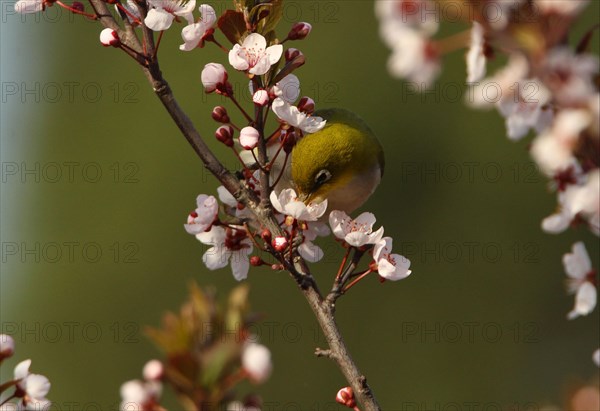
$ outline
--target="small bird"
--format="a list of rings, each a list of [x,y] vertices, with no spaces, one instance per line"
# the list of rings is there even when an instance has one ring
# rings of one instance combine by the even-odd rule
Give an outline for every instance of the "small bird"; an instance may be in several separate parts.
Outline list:
[[[328,211],[341,210],[349,214],[363,204],[373,193],[380,182],[384,172],[384,154],[382,146],[373,132],[363,120],[353,113],[344,109],[334,108],[315,111],[314,115],[327,120],[325,127],[317,132],[305,135],[294,147],[291,154],[291,177],[299,198],[306,203],[328,200]]]

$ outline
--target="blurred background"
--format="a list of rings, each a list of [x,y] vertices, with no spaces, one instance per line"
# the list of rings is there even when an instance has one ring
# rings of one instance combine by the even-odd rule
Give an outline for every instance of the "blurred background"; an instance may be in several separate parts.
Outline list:
[[[309,21],[314,27],[308,40],[287,44],[302,50],[308,63],[297,71],[304,95],[312,96],[320,107],[343,106],[361,115],[377,133],[386,151],[387,168],[380,189],[362,209],[374,212],[399,252],[411,259],[413,274],[402,282],[380,284],[375,277],[366,279],[338,302],[338,320],[350,349],[385,410],[537,410],[548,404],[560,405],[581,383],[598,383],[598,369],[590,359],[599,342],[598,310],[573,322],[565,319],[575,300],[565,292],[562,258],[576,240],[584,240],[597,269],[599,240],[583,228],[554,237],[541,232],[540,220],[553,212],[557,201],[527,155],[527,140],[515,144],[507,139],[502,118],[495,112],[477,112],[466,107],[464,52],[447,56],[439,83],[427,94],[413,94],[403,81],[390,78],[385,68],[389,50],[381,43],[371,1],[314,1],[288,2],[278,33],[282,38],[295,21]],[[2,1],[1,49],[2,81],[1,158],[2,163],[0,315],[1,331],[15,336],[18,354],[2,366],[2,380],[9,378],[18,359],[32,358],[32,371],[50,377],[53,409],[116,409],[121,382],[140,377],[145,361],[162,355],[143,334],[145,325],[157,326],[165,310],[176,310],[186,297],[189,282],[215,287],[223,299],[236,284],[228,268],[210,273],[200,261],[205,247],[182,229],[199,193],[213,194],[217,185],[174,126],[133,61],[116,49],[100,47],[100,26],[52,6],[44,15],[15,15],[12,1]],[[345,382],[334,365],[313,356],[314,347],[325,345],[305,301],[287,274],[258,269],[250,272],[252,309],[265,314],[255,331],[273,353],[274,373],[264,386],[242,385],[241,392],[257,391],[272,410],[333,410],[335,393]],[[199,71],[210,61],[226,62],[226,56],[214,46],[188,53],[178,51],[180,25],[167,32],[159,49],[163,72],[180,102],[210,144],[232,167],[236,162],[212,136],[217,126],[210,118],[212,106],[230,103],[202,91]],[[328,238],[320,243],[327,252],[324,261],[313,268],[323,289],[330,284],[341,258],[337,245]],[[577,40],[598,20],[599,2],[593,1],[572,35]],[[230,69],[230,80],[247,102],[247,79]],[[179,408],[168,390],[163,404],[172,411]],[[458,24],[447,28],[446,34],[466,28]],[[228,3],[212,3],[217,11],[227,8]],[[597,34],[592,43],[596,54],[599,46]]]

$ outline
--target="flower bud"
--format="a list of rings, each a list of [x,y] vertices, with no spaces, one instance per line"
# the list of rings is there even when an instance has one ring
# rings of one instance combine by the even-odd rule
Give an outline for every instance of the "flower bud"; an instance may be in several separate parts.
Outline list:
[[[14,353],[15,349],[15,345],[14,340],[10,335],[4,334],[0,334],[0,360],[2,359],[11,357]]]
[[[337,393],[336,397],[336,401],[341,404],[344,405],[349,408],[355,408],[356,406],[356,402],[353,391],[351,387],[345,387],[341,389]]]
[[[242,355],[242,366],[249,376],[254,382],[261,383],[265,381],[270,375],[272,369],[271,354],[268,348],[263,345],[255,343],[249,343],[244,349]]]
[[[282,252],[286,250],[289,244],[288,240],[284,237],[282,236],[278,236],[273,239],[272,238],[271,244],[274,249],[278,252]]]
[[[83,3],[82,3],[78,1],[76,1],[71,4],[72,9],[79,11],[77,12],[84,12],[85,9]]]
[[[261,266],[265,264],[263,260],[258,256],[251,256],[249,261],[251,266],[257,267]]]
[[[164,374],[164,367],[161,361],[157,360],[149,360],[145,365],[143,369],[143,376],[145,380],[150,381],[156,381],[161,380]]]
[[[303,53],[299,50],[295,48],[290,48],[286,50],[284,55],[286,62],[289,62],[297,58],[298,57],[303,55]]]
[[[224,107],[220,106],[216,106],[213,110],[211,114],[212,118],[217,122],[226,124],[230,122],[230,118],[227,111]]]
[[[229,125],[223,125],[217,129],[215,133],[215,137],[221,142],[227,146],[229,147],[233,147],[234,143],[233,136],[234,130],[232,129],[234,128]]]
[[[272,235],[270,231],[271,230],[265,229],[260,233],[261,237],[265,242],[270,243],[272,238]]]
[[[295,146],[297,142],[298,137],[295,131],[287,131],[287,134],[285,139],[283,143],[283,149],[285,153],[290,154]]]
[[[249,126],[243,128],[240,132],[239,141],[242,147],[247,150],[251,150],[255,148],[258,144],[259,139],[260,135],[258,131],[254,128]]]
[[[313,99],[305,96],[306,97],[302,97],[297,106],[299,110],[300,111],[307,114],[313,114],[315,107],[315,103]]]
[[[106,28],[101,31],[100,36],[100,41],[103,46],[107,47],[111,46],[115,47],[119,47],[121,44],[120,40],[116,31],[112,29],[108,28]]]
[[[311,32],[312,28],[311,24],[304,22],[298,22],[293,25],[287,37],[290,40],[301,40],[307,37],[310,32]]]
[[[267,91],[263,89],[259,89],[261,90],[256,91],[253,96],[253,100],[254,104],[255,104],[262,107],[266,106],[269,101],[269,95]]]
[[[224,66],[218,63],[207,63],[201,73],[201,80],[204,87],[206,93],[211,93],[215,91],[227,83],[228,75],[226,70]]]

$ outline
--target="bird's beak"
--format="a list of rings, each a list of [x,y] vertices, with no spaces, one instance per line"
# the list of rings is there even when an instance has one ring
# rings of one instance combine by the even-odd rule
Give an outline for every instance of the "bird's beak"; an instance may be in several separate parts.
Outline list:
[[[309,203],[312,195],[310,194],[312,193],[304,193],[300,192],[299,194],[298,192],[298,199],[304,203],[307,204]]]

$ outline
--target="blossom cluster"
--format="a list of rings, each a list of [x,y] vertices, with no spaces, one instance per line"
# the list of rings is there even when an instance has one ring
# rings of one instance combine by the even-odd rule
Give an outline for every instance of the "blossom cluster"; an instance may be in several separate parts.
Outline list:
[[[2,399],[0,408],[2,411],[31,410],[47,410],[51,407],[51,403],[46,397],[50,389],[51,384],[47,377],[30,372],[31,358],[18,363],[14,368],[13,379],[0,384],[0,395],[3,391],[14,387],[14,391],[9,397]],[[15,351],[15,344],[14,340],[10,335],[4,334],[0,334],[0,364],[6,359],[12,357]],[[18,402],[8,402],[14,399]]]
[[[599,59],[587,51],[593,29],[573,47],[569,46],[567,35],[572,25],[588,4],[590,0],[490,0],[483,2],[463,2],[459,15],[468,16],[465,22],[471,25],[470,30],[442,39],[433,39],[444,17],[441,9],[428,0],[377,0],[376,13],[379,19],[382,39],[394,50],[389,62],[390,74],[418,83],[416,89],[429,87],[440,73],[442,54],[467,47],[466,59],[467,83],[472,90],[468,104],[477,109],[495,108],[505,120],[508,138],[514,141],[522,139],[532,131],[536,134],[530,145],[531,155],[541,170],[550,180],[550,188],[557,192],[558,204],[557,211],[542,221],[541,228],[547,233],[560,233],[573,226],[585,224],[595,235],[600,235],[600,96],[598,89]],[[568,291],[576,295],[575,308],[568,315],[569,319],[588,314],[596,307],[598,275],[593,269],[583,243],[579,242],[562,258],[569,279]],[[487,78],[487,62],[500,52],[507,53],[507,64]]]
[[[372,260],[371,267],[382,279],[394,281],[406,278],[410,273],[410,261],[401,255],[392,253],[392,238],[383,236],[384,231],[383,226],[374,231],[375,217],[372,213],[365,212],[353,219],[343,211],[335,210],[328,213],[329,226],[323,221],[327,208],[327,201],[306,204],[300,200],[292,188],[282,190],[279,194],[272,190],[270,200],[285,231],[286,235],[274,237],[268,232],[260,232],[259,240],[271,240],[263,245],[263,249],[277,255],[285,254],[294,241],[299,241],[298,252],[308,262],[318,262],[324,257],[323,249],[312,242],[318,237],[325,237],[333,233],[336,239],[347,248],[369,249]],[[185,226],[186,231],[195,236],[200,242],[213,246],[204,253],[203,260],[208,269],[212,270],[231,265],[232,274],[238,281],[247,278],[251,262],[255,265],[267,265],[257,256],[249,258],[254,248],[251,238],[255,235],[244,226],[224,224],[219,218],[218,200],[214,196],[200,195],[197,200],[197,209],[188,216],[188,222]],[[222,187],[218,187],[219,198],[231,218],[238,217],[243,213],[250,219],[251,215]],[[273,263],[272,267],[280,268],[279,264]],[[301,236],[295,237],[301,231]]]

